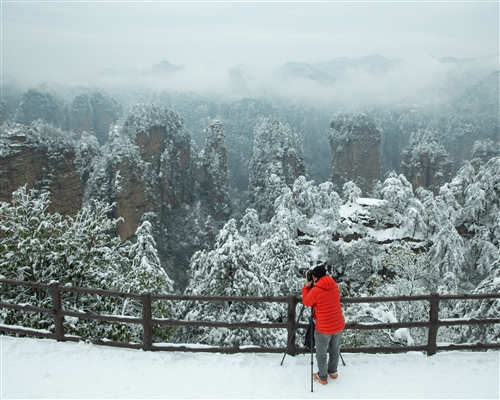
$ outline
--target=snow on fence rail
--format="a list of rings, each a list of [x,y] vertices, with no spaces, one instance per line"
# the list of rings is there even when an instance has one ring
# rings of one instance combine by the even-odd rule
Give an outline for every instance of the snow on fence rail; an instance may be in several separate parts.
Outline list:
[[[48,309],[25,304],[16,304],[0,301],[0,308],[29,312],[53,314],[54,322],[54,332],[17,326],[0,324],[0,331],[38,337],[51,338],[60,341],[73,341],[90,340],[86,338],[64,334],[64,316],[116,322],[141,324],[143,328],[143,343],[132,343],[120,342],[104,339],[91,339],[92,344],[157,351],[179,351],[239,353],[247,352],[260,353],[272,353],[285,352],[291,355],[305,352],[305,348],[295,346],[295,333],[298,328],[306,328],[307,324],[296,321],[296,305],[301,302],[301,298],[297,296],[269,297],[242,297],[220,296],[214,297],[175,295],[154,295],[147,293],[141,294],[65,286],[60,286],[56,281],[50,284],[0,279],[0,284],[47,289],[52,293],[52,308]],[[500,324],[500,318],[478,319],[439,319],[439,301],[447,300],[500,299],[500,294],[481,294],[447,295],[430,294],[430,295],[386,297],[365,297],[341,298],[342,303],[377,303],[407,301],[428,301],[430,306],[428,321],[383,323],[347,323],[345,330],[375,330],[419,327],[428,329],[428,345],[395,347],[342,347],[342,353],[392,353],[412,351],[425,351],[430,356],[441,350],[475,350],[500,349],[500,343],[452,344],[444,346],[437,346],[437,330],[441,326]],[[159,300],[188,301],[272,302],[287,303],[287,323],[229,322],[185,321],[170,319],[152,319],[151,302]],[[255,346],[227,347],[205,347],[174,345],[154,345],[153,340],[152,329],[154,325],[177,326],[199,326],[237,328],[275,328],[288,329],[288,347],[263,347]],[[62,292],[83,293],[142,300],[142,318],[69,311],[62,308],[61,294]]]

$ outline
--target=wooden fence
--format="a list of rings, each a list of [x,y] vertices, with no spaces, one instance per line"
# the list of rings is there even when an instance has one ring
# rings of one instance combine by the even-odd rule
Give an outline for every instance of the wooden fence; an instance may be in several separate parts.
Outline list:
[[[26,305],[13,304],[0,300],[0,308],[29,312],[52,314],[54,321],[54,332],[44,332],[39,330],[16,326],[0,325],[0,331],[38,337],[51,338],[61,341],[73,341],[90,340],[95,344],[119,347],[141,349],[151,351],[175,351],[241,353],[245,352],[262,353],[286,353],[292,355],[305,352],[305,348],[295,345],[295,334],[297,329],[306,328],[307,324],[296,321],[296,305],[302,302],[299,296],[269,297],[210,297],[196,296],[139,294],[84,288],[61,286],[57,283],[48,284],[0,279],[0,284],[45,289],[51,292],[53,308],[49,309]],[[411,302],[424,301],[429,303],[429,321],[382,323],[369,324],[353,323],[346,324],[346,330],[374,330],[408,328],[428,328],[428,345],[412,346],[374,347],[342,347],[342,353],[394,353],[412,351],[425,351],[430,356],[441,350],[475,350],[500,349],[500,343],[451,344],[438,346],[437,341],[438,328],[444,326],[500,324],[500,318],[478,319],[459,319],[439,320],[439,302],[445,300],[500,299],[500,294],[450,295],[430,295],[387,297],[342,298],[342,304],[363,303]],[[185,321],[170,319],[157,319],[152,317],[151,302],[160,300],[181,301],[203,301],[248,302],[274,302],[287,304],[287,321],[282,323],[234,322]],[[201,326],[217,328],[223,327],[232,328],[263,328],[286,329],[288,333],[288,347],[197,347],[154,344],[152,330],[154,325],[179,327],[184,326]],[[63,323],[65,316],[113,322],[140,324],[143,328],[143,343],[129,343],[100,339],[94,339],[65,335]],[[138,318],[114,315],[102,315],[85,312],[76,312],[62,309],[61,292],[82,293],[142,300],[142,317]]]

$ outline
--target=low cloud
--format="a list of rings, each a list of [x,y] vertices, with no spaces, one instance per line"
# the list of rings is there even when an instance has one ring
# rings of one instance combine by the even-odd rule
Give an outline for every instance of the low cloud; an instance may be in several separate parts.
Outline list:
[[[231,98],[249,97],[258,98],[283,98],[295,102],[307,103],[313,106],[335,104],[343,104],[350,107],[355,107],[393,103],[432,102],[447,101],[443,96],[450,74],[458,74],[470,71],[498,70],[498,60],[494,57],[475,60],[442,60],[427,56],[404,60],[383,71],[371,71],[365,68],[345,68],[333,84],[323,84],[306,77],[288,76],[279,70],[272,70],[241,65],[230,68],[214,63],[187,65],[170,72],[152,72],[154,68],[146,69],[142,71],[117,71],[113,74],[98,72],[78,76],[70,74],[60,75],[55,80],[58,84],[72,85],[76,82],[81,86],[99,86],[112,92],[125,88],[145,92],[159,93],[164,91],[173,92],[193,92],[208,96],[219,96]]]

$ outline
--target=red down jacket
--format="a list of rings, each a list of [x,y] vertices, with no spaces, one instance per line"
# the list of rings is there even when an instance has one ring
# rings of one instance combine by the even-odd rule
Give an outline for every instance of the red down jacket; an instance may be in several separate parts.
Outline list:
[[[334,334],[343,330],[345,326],[340,300],[340,292],[337,283],[329,275],[319,278],[312,288],[305,286],[302,289],[302,301],[305,306],[310,307],[314,307],[314,317],[316,321],[316,330],[321,333],[328,334]]]

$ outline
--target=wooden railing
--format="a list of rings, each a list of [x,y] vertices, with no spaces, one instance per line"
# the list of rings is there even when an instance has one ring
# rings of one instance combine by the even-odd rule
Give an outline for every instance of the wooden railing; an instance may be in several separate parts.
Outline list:
[[[307,324],[296,321],[296,305],[301,302],[301,298],[297,296],[269,297],[231,297],[227,296],[209,297],[197,296],[140,294],[64,286],[57,283],[48,284],[0,279],[0,284],[45,289],[51,291],[52,309],[26,305],[12,304],[1,299],[0,308],[53,315],[54,323],[54,332],[49,332],[17,326],[0,325],[0,331],[38,337],[51,338],[61,341],[74,341],[89,340],[96,344],[119,347],[141,349],[151,351],[175,351],[241,353],[245,352],[262,353],[275,353],[284,352],[293,355],[304,352],[306,348],[295,345],[295,333],[298,328],[306,328]],[[342,298],[342,304],[365,303],[409,302],[422,301],[429,302],[429,321],[422,321],[366,324],[356,323],[347,323],[345,330],[373,330],[407,328],[428,328],[428,345],[412,346],[374,347],[342,347],[342,353],[392,353],[412,351],[425,351],[430,356],[441,350],[475,350],[500,349],[500,343],[451,344],[444,346],[437,346],[437,329],[442,326],[471,325],[500,324],[500,318],[439,320],[439,301],[446,300],[500,299],[500,294],[450,295],[430,295],[387,297]],[[153,301],[212,301],[235,302],[275,302],[287,304],[287,321],[278,323],[244,322],[226,322],[184,321],[172,319],[158,319],[152,317],[151,305]],[[154,325],[178,327],[185,326],[200,326],[218,328],[222,327],[233,328],[261,328],[286,329],[289,345],[285,347],[196,347],[180,345],[159,345],[154,343],[152,331]],[[65,335],[63,322],[65,316],[113,322],[140,324],[143,328],[143,343],[130,343]],[[77,312],[62,309],[61,292],[82,293],[142,300],[142,318],[113,315],[102,315],[86,312]]]

